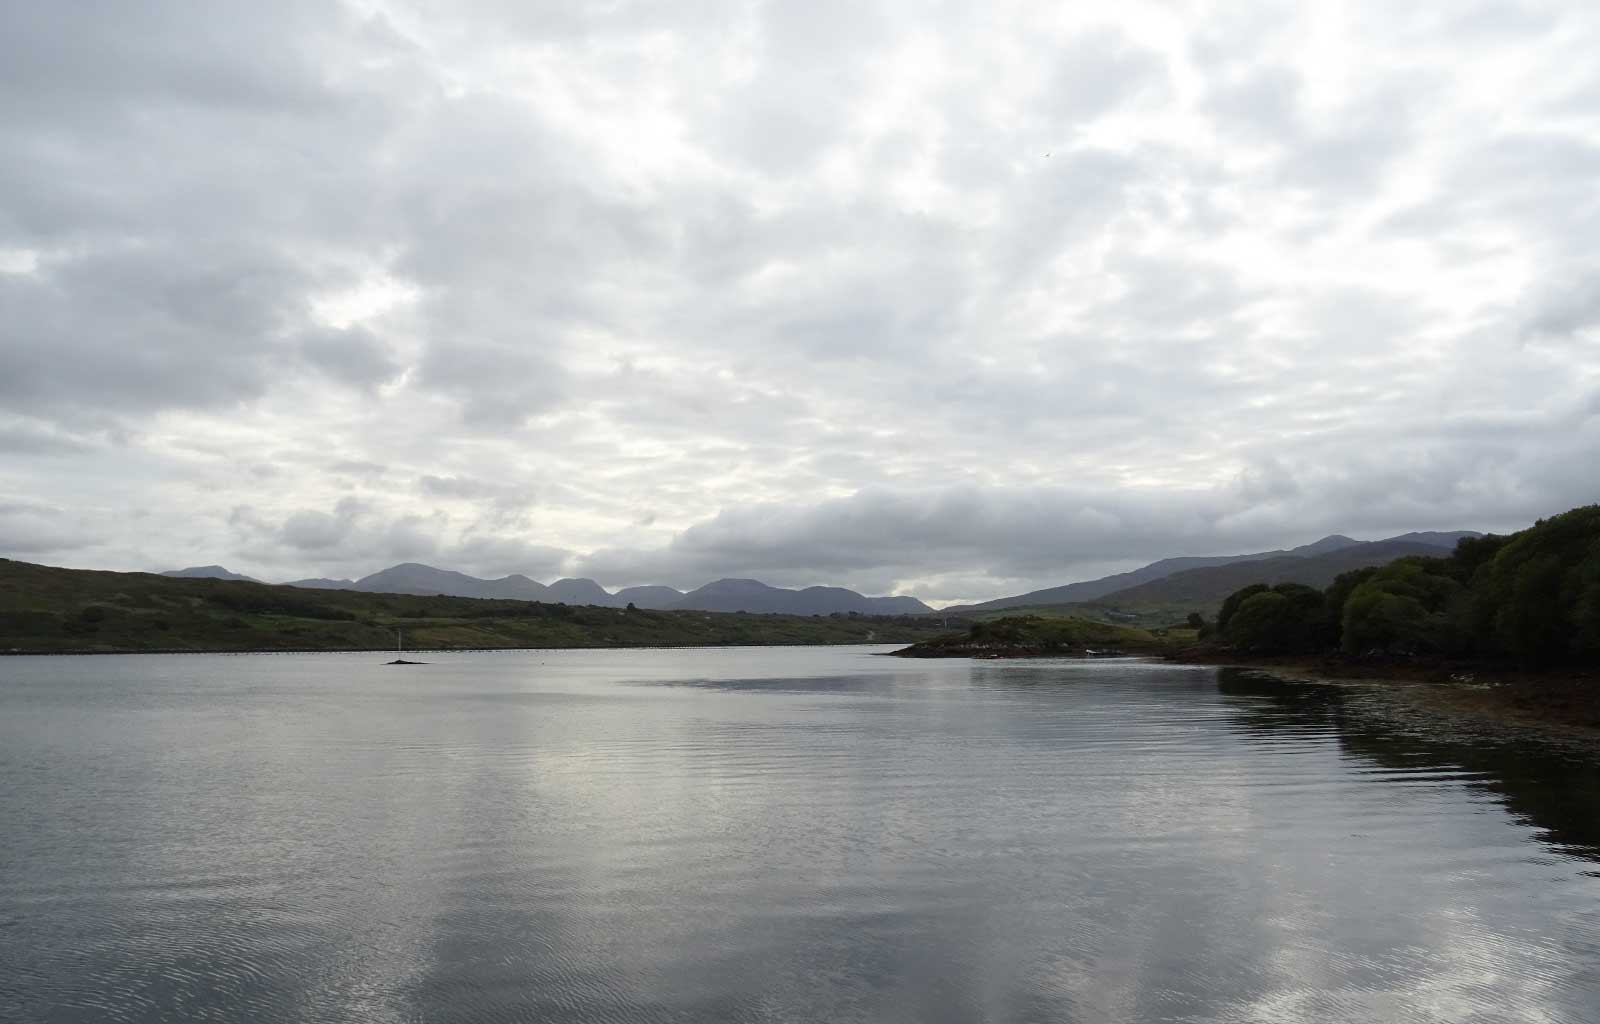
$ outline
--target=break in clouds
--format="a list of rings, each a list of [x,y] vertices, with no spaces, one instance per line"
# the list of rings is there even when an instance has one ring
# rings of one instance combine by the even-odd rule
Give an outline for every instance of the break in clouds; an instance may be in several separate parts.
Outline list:
[[[485,3],[5,4],[0,20],[0,554],[56,565],[144,570],[215,561],[264,578],[359,575],[403,559],[477,572],[692,586],[726,574],[953,600],[1020,592],[1164,556],[1289,546],[1335,531],[1368,538],[1415,529],[1511,529],[1600,495],[1600,10],[1578,3],[1004,5],[863,3]]]

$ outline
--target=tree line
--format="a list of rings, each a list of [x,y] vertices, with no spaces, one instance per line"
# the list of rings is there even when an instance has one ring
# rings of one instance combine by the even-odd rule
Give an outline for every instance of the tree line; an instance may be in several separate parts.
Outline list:
[[[1595,663],[1600,660],[1600,505],[1589,505],[1541,521],[1519,533],[1462,539],[1448,557],[1413,557],[1341,574],[1325,591],[1297,583],[1254,584],[1234,592],[1224,602],[1214,623],[1205,624],[1201,636],[1253,654],[1298,654],[1340,651],[1349,655],[1406,655],[1513,660],[1525,664]]]

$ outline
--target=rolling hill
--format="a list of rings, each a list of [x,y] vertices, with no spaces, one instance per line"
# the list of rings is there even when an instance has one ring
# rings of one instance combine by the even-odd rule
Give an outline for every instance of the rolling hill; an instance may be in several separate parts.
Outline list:
[[[1312,559],[1371,544],[1410,543],[1432,548],[1431,554],[1447,553],[1461,537],[1479,535],[1470,531],[1414,533],[1379,541],[1365,542],[1337,534],[1291,549],[1222,556],[1182,556],[1162,559],[1132,571],[969,605],[953,606],[943,610],[950,614],[991,612],[1004,609],[1046,607],[1071,604],[1112,603],[1110,596],[1184,572],[1225,567],[1247,562],[1261,562],[1280,559]]]
[[[1191,569],[1104,595],[1094,603],[1129,612],[1177,609],[1198,611],[1210,617],[1230,593],[1256,582],[1275,584],[1289,581],[1324,589],[1341,573],[1368,566],[1383,565],[1398,558],[1416,555],[1440,557],[1449,552],[1436,544],[1396,539],[1352,545],[1311,557],[1286,556],[1238,562],[1225,565]]]

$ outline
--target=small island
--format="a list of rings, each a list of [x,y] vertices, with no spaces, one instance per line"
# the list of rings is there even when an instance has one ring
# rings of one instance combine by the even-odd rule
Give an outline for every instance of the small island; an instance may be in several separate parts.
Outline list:
[[[1077,617],[1060,617],[1026,614],[973,622],[965,633],[944,635],[924,640],[893,653],[897,656],[912,658],[978,658],[982,659],[1056,657],[1100,657],[1158,653],[1169,649],[1168,633],[1093,621]]]

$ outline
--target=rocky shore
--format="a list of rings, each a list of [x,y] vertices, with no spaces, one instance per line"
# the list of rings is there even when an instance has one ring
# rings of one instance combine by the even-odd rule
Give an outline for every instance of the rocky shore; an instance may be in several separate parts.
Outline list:
[[[1427,659],[1355,659],[1335,656],[1255,657],[1200,647],[1165,653],[1166,660],[1186,664],[1249,668],[1286,681],[1379,687],[1394,691],[1403,701],[1428,711],[1588,740],[1600,748],[1600,669],[1584,668],[1525,670],[1503,665]]]

